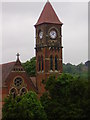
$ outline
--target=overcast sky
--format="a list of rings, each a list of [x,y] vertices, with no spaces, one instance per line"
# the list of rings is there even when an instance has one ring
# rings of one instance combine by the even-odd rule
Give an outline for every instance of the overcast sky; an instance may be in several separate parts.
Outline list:
[[[35,43],[35,30],[34,26],[38,19],[43,8],[45,4],[45,2],[3,2],[2,5],[2,61],[3,63],[16,60],[16,53],[19,52],[21,61],[24,62],[34,56],[35,56],[35,49],[34,51]],[[63,29],[62,34],[63,32],[62,42],[63,40],[63,62],[66,63],[78,64],[82,62],[84,62],[88,60],[88,3],[84,2],[51,2],[51,3],[59,18],[64,24],[62,28]],[[49,0],[51,1],[53,0]],[[1,46],[1,42],[0,44]]]

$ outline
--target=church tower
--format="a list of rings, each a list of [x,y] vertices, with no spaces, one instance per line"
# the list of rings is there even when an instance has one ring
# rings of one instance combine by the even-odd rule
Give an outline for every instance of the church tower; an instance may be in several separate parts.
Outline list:
[[[45,80],[45,82],[50,75],[55,75],[57,76],[61,74],[62,72],[62,27],[63,23],[60,21],[53,8],[50,2],[47,2],[45,5],[43,10],[36,24],[35,23],[36,35],[36,48],[35,46],[36,52],[36,77],[38,92],[40,95],[45,91],[44,86],[42,83],[43,80]]]

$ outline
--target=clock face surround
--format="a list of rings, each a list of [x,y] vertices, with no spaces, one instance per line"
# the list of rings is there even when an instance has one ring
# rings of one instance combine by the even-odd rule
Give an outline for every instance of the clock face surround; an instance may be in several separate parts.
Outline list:
[[[42,39],[43,37],[43,32],[41,30],[39,33],[39,38]]]
[[[55,30],[51,30],[49,34],[52,39],[55,39],[57,36],[57,34]]]

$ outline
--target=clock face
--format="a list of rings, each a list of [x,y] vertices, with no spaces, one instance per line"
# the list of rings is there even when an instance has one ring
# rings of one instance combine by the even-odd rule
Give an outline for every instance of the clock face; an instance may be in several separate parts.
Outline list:
[[[43,37],[43,33],[44,32],[40,31],[39,36],[40,39],[44,38]]]
[[[51,30],[50,33],[50,37],[53,39],[55,39],[57,35],[56,31],[55,30]]]

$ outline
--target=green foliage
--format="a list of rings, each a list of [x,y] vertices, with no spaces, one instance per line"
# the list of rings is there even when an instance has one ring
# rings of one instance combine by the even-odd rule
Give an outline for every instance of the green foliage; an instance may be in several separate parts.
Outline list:
[[[82,79],[88,79],[88,68],[85,64],[81,63],[78,65],[73,65],[69,63],[65,64],[63,64],[63,73],[68,73],[72,75],[78,76]]]
[[[69,74],[63,74],[58,78],[56,80],[55,76],[51,76],[47,81],[46,86],[46,90],[49,92],[44,93],[42,97],[40,98],[41,102],[44,107],[48,117],[48,120],[89,120],[90,118],[89,111],[90,113],[90,99],[88,97],[88,81],[86,80],[82,80],[77,77],[73,76]]]
[[[68,73],[72,75],[80,76],[81,79],[88,79],[88,68],[86,64],[81,63],[78,65],[73,65],[69,63],[65,64],[63,64],[63,73]],[[26,62],[22,64],[24,68],[30,77],[31,76],[35,76],[36,74],[36,57],[34,57],[29,60],[31,61],[26,61]]]
[[[3,107],[3,116],[2,120],[37,120],[35,119],[40,120],[47,120],[47,119],[44,109],[41,104],[39,100],[37,99],[37,95],[33,92],[29,92],[23,96],[18,96],[14,99],[11,97],[13,96],[11,96],[5,100],[5,103]]]
[[[31,76],[35,76],[36,74],[36,57],[34,57],[29,60],[31,61],[26,61],[26,62],[22,64],[24,68],[30,77]]]

